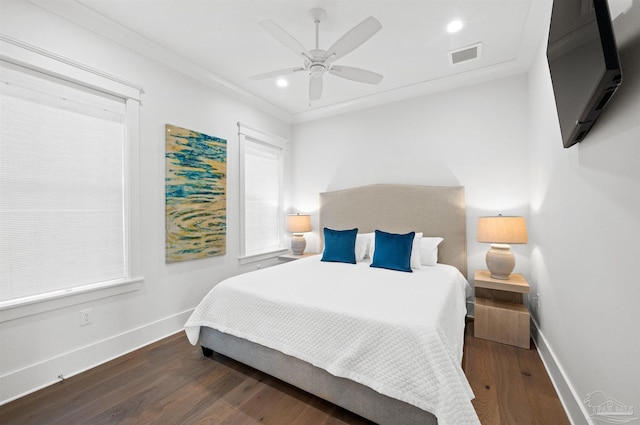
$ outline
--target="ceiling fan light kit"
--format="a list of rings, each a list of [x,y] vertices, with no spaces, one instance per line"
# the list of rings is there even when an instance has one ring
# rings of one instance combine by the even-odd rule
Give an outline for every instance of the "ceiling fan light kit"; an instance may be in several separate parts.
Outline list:
[[[315,49],[308,50],[292,36],[276,23],[270,20],[260,21],[260,25],[285,46],[295,53],[297,57],[302,57],[304,62],[302,67],[281,69],[249,77],[254,80],[278,77],[302,71],[307,71],[309,75],[309,100],[313,101],[321,98],[323,86],[323,77],[326,72],[348,80],[370,84],[377,84],[382,80],[383,76],[377,73],[356,67],[333,65],[334,61],[344,56],[359,47],[379,31],[382,27],[381,23],[374,17],[369,17],[351,29],[339,39],[326,51],[319,48],[319,25],[326,17],[326,12],[319,8],[312,8],[309,13],[315,24]]]

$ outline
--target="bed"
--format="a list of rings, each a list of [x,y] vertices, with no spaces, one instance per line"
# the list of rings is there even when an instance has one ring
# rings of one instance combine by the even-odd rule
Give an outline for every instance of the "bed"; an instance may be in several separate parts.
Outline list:
[[[320,261],[320,255],[230,278],[220,283],[204,298],[185,325],[188,338],[194,345],[199,341],[205,355],[214,351],[258,369],[382,425],[445,425],[480,424],[471,403],[473,394],[461,368],[466,292],[466,219],[463,188],[396,185],[374,185],[320,194],[320,228],[343,229],[357,228],[360,236],[380,229],[394,233],[421,232],[424,237],[442,237],[437,252],[438,264],[416,268],[410,273],[370,267],[371,258],[351,264]]]

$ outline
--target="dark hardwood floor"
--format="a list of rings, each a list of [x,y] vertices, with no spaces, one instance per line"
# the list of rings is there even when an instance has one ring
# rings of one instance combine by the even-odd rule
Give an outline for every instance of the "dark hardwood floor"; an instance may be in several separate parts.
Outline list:
[[[569,421],[534,344],[530,341],[531,349],[527,350],[473,337],[473,321],[467,324],[463,362],[463,368],[476,397],[472,402],[483,425],[570,425]]]
[[[212,424],[244,425],[263,424],[286,425],[316,425],[328,424],[372,425],[368,421],[289,385],[216,353],[212,358],[203,357],[200,348],[191,346],[182,332],[0,407],[0,424],[92,424]],[[483,425],[569,425],[568,420],[534,346],[526,350],[474,338],[472,320],[466,329],[463,367],[476,396],[473,404]]]

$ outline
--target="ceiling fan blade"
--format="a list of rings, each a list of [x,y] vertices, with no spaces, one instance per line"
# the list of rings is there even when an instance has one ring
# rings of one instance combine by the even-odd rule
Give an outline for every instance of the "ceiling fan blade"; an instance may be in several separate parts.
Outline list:
[[[378,84],[383,78],[383,76],[374,72],[354,67],[333,65],[329,71],[332,74],[345,79],[371,84]]]
[[[257,80],[270,78],[282,76],[301,71],[305,70],[302,66],[297,68],[290,68],[278,70],[273,71],[252,76],[249,77],[250,80]]]
[[[270,20],[263,20],[258,23],[266,30],[275,38],[291,50],[298,56],[303,56],[310,60],[312,57],[311,53],[300,43],[291,35],[276,23]]]
[[[370,38],[382,28],[381,23],[375,18],[371,16],[366,19],[354,27],[346,33],[331,46],[327,51],[325,55],[327,58],[327,64],[349,53],[361,45]]]
[[[309,84],[309,95],[310,101],[319,100],[321,96],[323,87],[323,81],[322,76],[317,77],[311,76]]]

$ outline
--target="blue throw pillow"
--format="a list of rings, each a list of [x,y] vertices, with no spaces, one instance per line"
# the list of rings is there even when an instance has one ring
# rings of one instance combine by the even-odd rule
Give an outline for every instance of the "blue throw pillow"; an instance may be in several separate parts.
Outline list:
[[[412,248],[415,232],[411,232],[406,234],[394,234],[376,230],[375,233],[375,248],[374,255],[371,267],[382,268],[407,272],[412,272],[410,261],[411,258]]]
[[[355,246],[358,229],[357,228],[349,230],[335,230],[327,228],[324,228],[324,249],[321,261],[332,262],[340,262],[354,264],[356,263]]]

